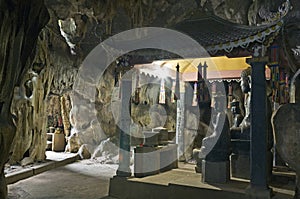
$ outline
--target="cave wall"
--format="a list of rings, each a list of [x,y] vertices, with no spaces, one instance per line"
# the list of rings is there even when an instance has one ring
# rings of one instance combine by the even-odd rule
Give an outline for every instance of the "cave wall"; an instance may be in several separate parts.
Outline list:
[[[283,0],[245,0],[241,5],[239,1],[231,0],[164,0],[160,1],[146,0],[114,0],[110,1],[98,0],[83,0],[79,1],[63,0],[45,0],[45,7],[42,1],[33,0],[29,2],[0,0],[0,62],[0,170],[0,198],[7,198],[7,193],[3,167],[10,157],[10,164],[20,163],[24,165],[45,159],[46,133],[49,127],[62,125],[50,123],[55,118],[61,118],[63,129],[68,143],[67,150],[74,152],[79,150],[80,146],[84,145],[89,154],[85,157],[94,157],[103,155],[103,151],[113,148],[107,139],[112,139],[114,143],[118,143],[116,122],[111,108],[118,109],[120,103],[111,101],[115,86],[114,77],[114,62],[106,71],[101,82],[96,85],[97,93],[94,101],[73,91],[73,85],[82,62],[92,49],[107,38],[122,31],[137,27],[155,26],[162,27],[169,27],[191,16],[197,12],[207,12],[236,23],[251,25],[259,24],[264,21],[263,17],[276,10]],[[141,87],[140,103],[131,105],[133,112],[132,116],[135,121],[145,128],[163,124],[155,123],[151,118],[151,114],[147,114],[147,110],[154,104],[156,108],[155,112],[160,116],[166,109],[172,113],[176,112],[174,104],[159,105],[153,102],[153,92],[158,94],[159,86]],[[293,28],[299,18],[299,4],[298,0],[292,0],[293,8],[286,22],[292,24],[285,29],[289,33],[289,27]],[[79,122],[78,118],[85,116],[83,111],[91,109],[86,105],[92,103],[96,105],[95,115],[98,121]],[[173,114],[169,114],[165,126],[169,129],[174,129],[175,119]],[[300,67],[297,56],[287,64],[293,65],[293,72]],[[80,107],[72,107],[72,101],[76,98],[83,100]],[[297,99],[299,99],[299,81],[297,81]],[[289,34],[296,35],[298,30],[291,30]],[[147,57],[143,60],[152,61],[155,57]],[[137,126],[132,126],[133,132]]]
[[[106,70],[101,81],[96,85],[96,91],[97,95],[93,100],[71,89],[75,80],[80,86],[86,86],[84,82],[80,85],[80,80],[75,78],[81,63],[89,52],[102,41],[114,34],[136,27],[140,27],[148,25],[155,26],[167,26],[178,22],[189,16],[191,11],[195,9],[196,4],[193,0],[185,1],[172,2],[166,1],[155,2],[149,1],[82,1],[78,2],[63,0],[65,1],[45,1],[50,13],[51,19],[43,31],[46,36],[45,42],[48,47],[48,52],[47,59],[38,59],[37,63],[42,63],[45,68],[49,67],[53,69],[53,79],[52,81],[47,103],[54,97],[66,94],[70,96],[71,106],[75,101],[80,102],[76,107],[72,106],[70,116],[71,129],[70,136],[67,140],[68,144],[65,150],[74,152],[78,151],[80,146],[84,144],[91,154],[100,154],[96,148],[102,141],[108,138],[115,139],[114,144],[118,143],[116,121],[113,115],[112,110],[111,95],[115,87],[114,76],[115,63],[112,63],[110,67]],[[83,112],[87,111],[91,112],[92,108],[90,104],[94,104],[96,108],[95,114],[98,121],[96,121]],[[148,97],[152,94],[143,94],[141,97],[143,101],[149,101]],[[149,120],[150,116],[140,120],[145,126]],[[53,116],[48,114],[48,118],[52,120]],[[148,92],[153,93],[150,88],[147,88]],[[63,114],[57,113],[54,118]],[[118,102],[112,106],[117,107]],[[48,112],[56,112],[49,109]],[[55,106],[48,105],[50,108]],[[49,120],[47,123],[49,128]]]
[[[21,1],[13,1],[1,0],[0,3],[0,52],[0,129],[0,178],[0,198],[7,198],[7,189],[4,174],[4,164],[8,161],[11,145],[16,132],[16,128],[10,110],[15,86],[20,86],[22,77],[33,61],[35,47],[39,33],[49,19],[48,13],[42,1],[34,0],[29,2]],[[18,118],[14,118],[16,123]],[[34,21],[31,19],[37,19]]]

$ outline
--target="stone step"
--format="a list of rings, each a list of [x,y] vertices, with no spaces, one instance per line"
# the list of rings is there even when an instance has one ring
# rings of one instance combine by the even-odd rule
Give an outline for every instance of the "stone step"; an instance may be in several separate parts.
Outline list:
[[[279,182],[291,183],[295,183],[296,179],[296,173],[292,170],[287,167],[283,167],[277,166],[273,168],[272,175],[272,181]]]
[[[5,174],[7,184],[12,184],[24,179],[28,178],[41,173],[47,171],[51,169],[60,167],[77,161],[78,159],[79,161],[79,156],[76,154],[71,154],[67,156],[62,158],[57,158],[53,160],[47,160],[46,162],[39,165],[34,165],[30,167],[19,170],[15,172],[10,172],[12,173]],[[58,153],[57,154],[59,155],[56,156],[63,156]]]

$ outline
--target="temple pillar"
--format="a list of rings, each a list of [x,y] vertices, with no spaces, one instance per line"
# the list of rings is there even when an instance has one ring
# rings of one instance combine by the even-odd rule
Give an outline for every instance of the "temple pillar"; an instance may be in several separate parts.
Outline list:
[[[185,119],[184,121],[185,111],[185,104],[184,106],[185,100],[184,102],[185,98],[184,89],[183,90],[184,84],[182,83],[180,83],[179,70],[179,65],[177,65],[176,81],[175,92],[175,97],[177,105],[176,125],[176,143],[178,146],[178,156],[177,156],[179,161],[185,161],[185,157],[184,155],[185,151],[184,140],[184,125]]]
[[[121,102],[120,111],[119,128],[120,126],[119,133],[120,138],[119,155],[119,165],[116,175],[122,177],[127,177],[131,176],[130,163],[130,126],[131,122],[130,111],[130,99],[132,91],[132,83],[131,79],[123,79],[121,83]]]
[[[271,194],[272,190],[268,186],[268,176],[267,167],[268,163],[267,152],[267,120],[266,115],[267,111],[266,102],[266,87],[265,70],[265,66],[268,61],[268,57],[261,57],[257,58],[251,58],[247,59],[247,63],[251,64],[252,69],[251,78],[251,104],[250,108],[251,116],[250,138],[251,136],[250,153],[250,166],[251,170],[250,179],[250,185],[247,189],[246,192],[249,198],[261,199],[264,198],[264,199],[271,198]]]

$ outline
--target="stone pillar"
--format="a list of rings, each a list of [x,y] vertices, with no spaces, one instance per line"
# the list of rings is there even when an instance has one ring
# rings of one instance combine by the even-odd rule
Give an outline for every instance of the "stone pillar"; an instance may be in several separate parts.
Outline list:
[[[179,100],[177,100],[177,110],[176,127],[176,144],[178,144],[178,159],[179,161],[183,161],[185,160],[184,155],[185,148],[184,145],[184,111],[185,113],[184,106],[184,98],[181,93],[180,95],[181,99]]]
[[[183,90],[184,84],[182,85],[180,84],[179,69],[179,65],[177,65],[176,84],[175,89],[175,93],[177,106],[176,125],[176,143],[178,146],[178,160],[181,161],[185,161],[184,152],[185,151],[184,146],[184,111],[185,113],[184,106],[184,99],[185,101],[184,92],[184,88]]]
[[[132,81],[129,79],[123,79],[121,85],[121,101],[120,116],[119,123],[120,131],[120,135],[119,158],[119,166],[117,172],[117,176],[123,177],[127,177],[131,176],[130,163],[130,126],[131,122],[130,111],[130,99],[132,91]]]
[[[265,70],[265,66],[268,61],[268,57],[260,57],[258,58],[253,58],[247,59],[247,63],[251,65],[252,69],[251,78],[251,108],[250,106],[251,120],[250,135],[251,139],[250,150],[250,169],[251,167],[250,185],[247,189],[246,192],[249,198],[262,199],[266,199],[271,198],[271,194],[272,190],[268,186],[267,159],[267,122],[266,115],[267,111],[266,102],[266,87]]]

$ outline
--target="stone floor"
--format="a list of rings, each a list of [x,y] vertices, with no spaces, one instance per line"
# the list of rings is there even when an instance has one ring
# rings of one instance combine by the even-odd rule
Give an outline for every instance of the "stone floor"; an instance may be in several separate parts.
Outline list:
[[[201,194],[201,198],[211,198],[234,199],[241,199],[246,198],[245,190],[249,187],[249,180],[233,178],[227,183],[222,184],[218,183],[205,183],[201,182],[201,174],[195,172],[195,165],[189,164],[179,163],[179,168],[166,172],[161,173],[157,175],[154,175],[141,178],[137,178],[131,177],[126,180],[116,177],[113,178],[110,183],[110,195],[119,198],[139,199],[146,195],[148,199],[155,199],[159,198],[168,199],[179,199],[188,197],[190,199],[198,199]],[[294,180],[295,176],[283,176],[282,172],[277,171],[277,180],[272,182],[270,186],[273,191],[272,199],[292,199],[294,194],[294,186],[295,188]],[[289,175],[287,172],[285,175]]]
[[[94,160],[85,160],[77,161],[68,154],[56,154],[50,153],[47,156],[55,167],[48,167],[49,161],[44,168],[50,170],[42,172],[25,179],[20,178],[20,181],[14,182],[8,186],[9,199],[82,199],[80,198],[89,199],[112,199],[114,195],[108,196],[110,180],[115,174],[118,165],[112,164],[103,164]],[[154,184],[153,192],[150,192],[145,199],[152,198],[157,190],[166,190],[167,193],[174,192],[170,190],[175,188],[175,192],[183,191],[189,190],[189,194],[195,193],[197,195],[200,190],[207,190],[233,192],[242,193],[248,185],[248,181],[235,179],[228,184],[223,185],[202,183],[200,175],[194,172],[194,165],[188,164],[179,164],[179,169],[175,169],[171,171],[162,173],[158,175],[141,178],[136,178],[132,177],[125,180],[126,184],[122,184],[124,180],[119,184],[115,184],[121,193],[123,199],[127,192],[133,189],[135,193],[141,192],[144,195],[150,184]],[[272,189],[277,193],[274,199],[292,199],[294,193],[293,188],[293,184],[287,183],[280,179],[278,184],[273,184]],[[134,188],[127,184],[128,182],[134,184]],[[9,175],[13,175],[14,172],[10,172]],[[16,174],[21,171],[15,170]],[[70,164],[63,166],[66,162]],[[163,189],[158,187],[169,187]],[[281,179],[290,179],[285,177]],[[161,192],[157,194],[163,194]]]
[[[102,164],[92,160],[82,160],[63,166],[57,167],[26,179],[21,180],[15,183],[8,185],[8,198],[11,199],[80,199],[82,198],[87,199],[99,199],[108,196],[109,180],[114,175],[117,168],[117,165]],[[69,156],[62,154],[54,158],[52,153],[49,158],[58,162]]]

